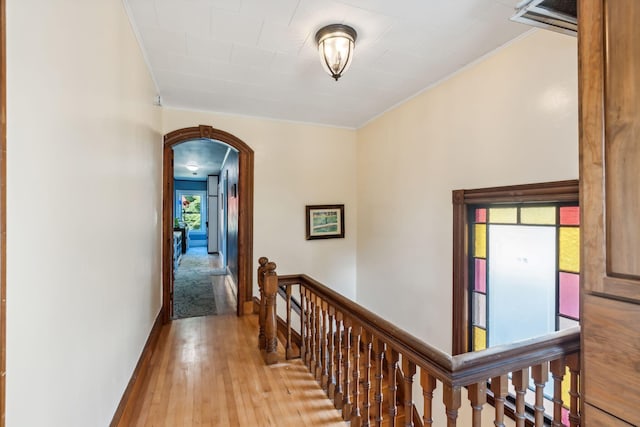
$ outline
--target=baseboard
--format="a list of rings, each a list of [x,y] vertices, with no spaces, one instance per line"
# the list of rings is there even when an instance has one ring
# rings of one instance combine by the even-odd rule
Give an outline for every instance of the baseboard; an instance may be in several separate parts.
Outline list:
[[[162,309],[155,320],[142,352],[118,406],[109,427],[117,427],[119,424],[131,397],[140,385],[147,373],[150,363],[151,358],[154,353],[162,325]]]

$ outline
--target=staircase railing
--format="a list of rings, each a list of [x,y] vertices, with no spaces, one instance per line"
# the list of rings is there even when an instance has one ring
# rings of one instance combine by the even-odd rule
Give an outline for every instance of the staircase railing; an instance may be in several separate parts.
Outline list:
[[[284,334],[286,357],[291,358],[291,331],[292,327],[291,299],[295,289],[301,309],[297,327],[301,344],[300,357],[342,414],[354,426],[385,425],[432,426],[434,422],[434,392],[439,388],[442,395],[447,426],[455,426],[458,421],[464,389],[469,401],[469,420],[462,425],[482,426],[483,409],[489,397],[494,408],[493,425],[504,426],[505,408],[509,408],[517,426],[533,425],[540,427],[550,418],[553,427],[580,425],[578,382],[580,373],[580,331],[578,327],[557,332],[541,337],[479,351],[452,356],[420,340],[384,319],[306,275],[277,276],[274,264],[261,257],[258,278],[261,293],[259,346],[263,350],[266,363],[278,362],[277,343],[276,295],[279,288],[285,287],[287,330]],[[414,381],[419,374],[422,398],[422,420],[417,419],[414,409]],[[545,387],[554,389],[551,398],[545,398]],[[398,402],[399,390],[403,401]],[[551,385],[547,385],[551,373]]]

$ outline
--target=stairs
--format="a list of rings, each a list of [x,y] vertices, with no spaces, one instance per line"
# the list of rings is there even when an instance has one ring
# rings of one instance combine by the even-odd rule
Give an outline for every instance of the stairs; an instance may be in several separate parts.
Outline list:
[[[368,365],[367,354],[367,345],[360,344],[359,349],[359,357],[355,357],[355,353],[351,351],[349,376],[350,380],[350,395],[349,402],[345,403],[344,389],[336,385],[338,357],[333,359],[334,374],[330,382],[328,375],[323,375],[321,366],[312,366],[313,362],[309,354],[305,359],[306,363],[316,380],[326,393],[328,398],[334,401],[335,408],[342,411],[343,420],[351,422],[351,427],[366,426],[404,426],[406,417],[405,413],[403,374],[398,364],[396,371],[395,387],[389,382],[389,364],[386,359],[387,355],[385,352],[382,362],[382,380],[381,393],[378,388],[379,380],[377,374],[377,353],[371,348],[370,368]],[[353,393],[355,361],[357,359],[359,369],[357,410],[354,411]],[[395,394],[395,401],[394,409],[396,414],[394,423],[390,415],[390,402]],[[422,427],[422,423],[414,417],[414,425]],[[343,359],[343,368],[340,376],[344,379],[345,371]],[[369,422],[365,422],[368,404]],[[382,410],[382,423],[377,424]],[[378,397],[380,393],[382,396],[381,405]],[[416,409],[410,408],[414,413]],[[359,417],[353,416],[359,413]],[[369,373],[367,378],[367,368]]]

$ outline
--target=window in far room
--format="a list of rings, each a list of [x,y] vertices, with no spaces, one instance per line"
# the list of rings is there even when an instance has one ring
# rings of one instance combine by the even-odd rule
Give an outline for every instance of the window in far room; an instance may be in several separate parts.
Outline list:
[[[181,207],[177,213],[182,222],[183,222],[189,226],[189,230],[193,232],[205,232],[205,224],[203,220],[206,216],[206,204],[204,201],[204,192],[196,191],[178,191],[178,199]]]

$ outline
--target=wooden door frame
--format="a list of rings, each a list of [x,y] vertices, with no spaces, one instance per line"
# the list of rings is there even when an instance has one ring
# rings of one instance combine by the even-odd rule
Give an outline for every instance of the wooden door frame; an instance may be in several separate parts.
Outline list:
[[[253,274],[253,203],[254,181],[254,152],[247,144],[230,133],[205,125],[199,126],[184,128],[167,133],[164,137],[163,164],[162,264],[162,277],[163,289],[162,310],[164,323],[168,323],[171,319],[170,285],[172,280],[172,243],[174,219],[173,214],[174,197],[173,178],[173,147],[190,140],[201,139],[209,139],[222,142],[236,149],[239,153],[239,171],[238,194],[239,203],[238,228],[238,269],[237,316],[253,312],[253,302],[252,298],[253,290],[252,280]]]

